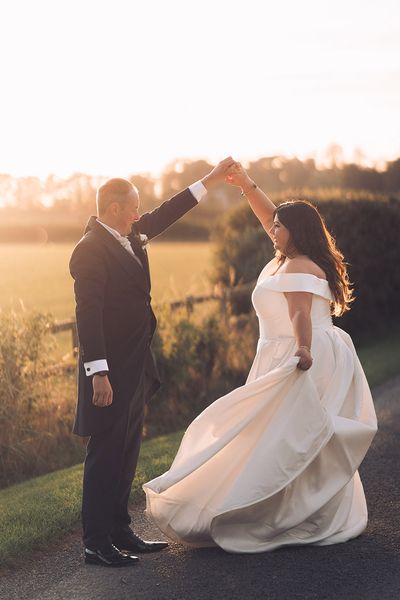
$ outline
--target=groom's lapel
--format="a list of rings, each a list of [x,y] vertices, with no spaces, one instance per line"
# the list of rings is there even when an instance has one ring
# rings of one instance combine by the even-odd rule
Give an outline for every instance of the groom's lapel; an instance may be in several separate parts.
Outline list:
[[[139,264],[117,240],[102,225],[97,222],[96,217],[91,217],[86,228],[85,233],[91,230],[96,236],[107,248],[112,255],[124,269],[128,275],[134,279],[136,284],[148,294],[150,290],[149,278],[144,268],[142,268]],[[142,261],[143,250],[140,255],[135,246],[133,249],[135,253]]]
[[[140,239],[138,235],[133,233],[128,236],[129,240],[133,249],[133,250],[140,260],[142,265],[150,288],[150,277],[149,264],[147,252],[144,248]]]

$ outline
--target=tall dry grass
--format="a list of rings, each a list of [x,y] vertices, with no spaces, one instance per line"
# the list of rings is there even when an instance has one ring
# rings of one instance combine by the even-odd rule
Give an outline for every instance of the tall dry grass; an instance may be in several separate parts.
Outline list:
[[[245,382],[255,352],[258,334],[258,322],[254,313],[238,316],[232,314],[230,307],[226,305],[224,310],[216,303],[211,303],[189,315],[183,310],[172,313],[166,305],[159,315],[158,327],[153,343],[153,348],[162,381],[162,388],[148,405],[145,423],[146,435],[153,436],[173,431],[184,427],[208,405],[222,395]]]
[[[70,434],[73,404],[63,393],[72,385],[64,376],[46,377],[45,374],[52,361],[55,342],[49,332],[51,321],[49,316],[38,313],[26,313],[2,312],[0,318],[0,485],[4,486],[16,481],[69,464],[81,454],[80,445]]]
[[[55,341],[49,332],[51,321],[47,315],[23,313],[0,313],[0,376],[3,383],[0,390],[1,407],[0,412],[0,487],[79,462],[83,458],[84,441],[71,434],[75,408],[75,373],[58,373],[46,376],[58,353],[54,351]],[[244,382],[255,350],[257,328],[254,315],[236,317],[230,313],[228,306],[222,314],[217,304],[211,303],[190,314],[184,310],[173,312],[166,305],[159,313],[159,325],[153,346],[162,380],[162,388],[147,406],[144,435],[148,438],[185,427],[199,412],[218,397]]]

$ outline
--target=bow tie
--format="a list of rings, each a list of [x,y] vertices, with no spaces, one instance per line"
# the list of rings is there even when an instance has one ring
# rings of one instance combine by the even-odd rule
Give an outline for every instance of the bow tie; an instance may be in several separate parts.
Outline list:
[[[135,253],[128,238],[123,236],[121,236],[118,240],[120,243],[138,263],[143,269],[143,265],[140,259]]]

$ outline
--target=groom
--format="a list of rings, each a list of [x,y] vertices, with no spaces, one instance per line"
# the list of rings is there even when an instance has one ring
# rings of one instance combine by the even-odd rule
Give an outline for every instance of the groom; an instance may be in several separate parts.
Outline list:
[[[196,205],[210,188],[223,180],[234,161],[229,157],[221,162],[205,177],[149,213],[139,216],[139,192],[128,180],[115,178],[109,180],[97,190],[97,217],[90,218],[83,237],[74,249],[70,262],[70,271],[73,278],[76,303],[76,316],[80,349],[77,411],[73,432],[81,436],[90,436],[84,466],[82,512],[83,537],[86,563],[114,567],[135,565],[139,559],[134,554],[153,552],[167,547],[168,543],[143,540],[131,530],[128,502],[140,448],[145,403],[160,385],[150,346],[156,325],[156,319],[151,307],[149,262],[143,241],[157,236]]]

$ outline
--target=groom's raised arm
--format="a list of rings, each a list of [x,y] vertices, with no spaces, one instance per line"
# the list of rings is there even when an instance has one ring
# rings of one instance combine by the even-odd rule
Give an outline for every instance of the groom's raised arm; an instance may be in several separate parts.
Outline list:
[[[152,211],[141,216],[135,227],[136,231],[144,234],[150,239],[155,237],[164,231],[171,225],[178,220],[198,203],[212,187],[223,181],[229,168],[234,164],[234,160],[230,156],[222,161],[207,175],[201,180],[196,182],[169,200],[166,201]]]
[[[189,187],[169,200],[165,201],[151,212],[143,214],[135,225],[134,229],[139,232],[144,234],[150,239],[159,235],[190,210],[197,205],[201,197],[197,198],[191,192]],[[207,192],[204,187],[204,194]]]

